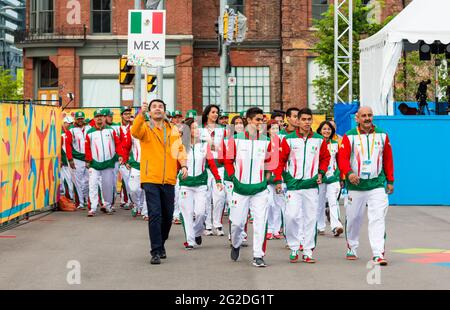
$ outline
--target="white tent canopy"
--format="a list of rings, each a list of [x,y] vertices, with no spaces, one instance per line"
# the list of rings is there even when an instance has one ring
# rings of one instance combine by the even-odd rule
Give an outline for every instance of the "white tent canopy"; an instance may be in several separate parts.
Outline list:
[[[382,29],[379,32],[368,38],[360,41],[360,100],[361,106],[371,106],[375,115],[393,115],[393,99],[392,88],[394,76],[400,58],[404,40],[414,43],[422,40],[428,43],[432,43],[437,40],[444,44],[450,43],[450,0],[414,0]]]

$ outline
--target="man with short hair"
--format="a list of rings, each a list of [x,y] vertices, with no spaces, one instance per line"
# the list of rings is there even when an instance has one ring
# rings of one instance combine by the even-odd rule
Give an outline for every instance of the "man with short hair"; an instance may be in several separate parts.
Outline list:
[[[175,110],[172,115],[172,123],[176,125],[178,125],[182,124],[183,120],[183,116],[181,111],[179,110]]]
[[[299,123],[299,111],[301,110],[295,107],[291,107],[286,111],[286,115],[287,127],[280,131],[279,135],[281,139],[282,139],[289,134],[296,131],[297,130],[299,126],[298,121]]]
[[[121,165],[123,160],[120,142],[115,130],[105,124],[105,110],[99,109],[94,112],[95,125],[86,132],[85,151],[86,165],[89,171],[89,208],[88,217],[92,217],[96,215],[97,208],[99,199],[98,194],[100,193],[103,204],[101,211],[111,215],[113,211],[112,207],[114,199],[114,191],[116,179],[114,177],[114,167],[117,160]]]
[[[268,197],[267,182],[265,174],[266,164],[270,162],[271,146],[269,138],[261,133],[263,120],[263,112],[259,107],[249,108],[246,114],[248,125],[246,131],[238,134],[234,137],[230,137],[226,148],[225,168],[228,174],[232,179],[234,185],[230,209],[231,233],[231,239],[232,245],[230,257],[235,262],[239,257],[239,251],[245,237],[243,233],[249,210],[250,208],[253,219],[253,265],[257,267],[266,267],[263,257],[264,257],[266,248],[265,231],[267,223],[267,203]]]
[[[63,123],[61,135],[61,186],[63,195],[67,198],[73,200],[74,196],[74,192],[73,183],[72,173],[71,169],[75,169],[75,165],[73,160],[72,149],[72,135],[69,129],[72,125],[74,121],[72,116],[67,116],[63,119]]]
[[[85,115],[83,111],[78,111],[74,113],[75,119],[74,125],[69,128],[72,136],[72,151],[75,168],[73,171],[74,182],[75,188],[75,200],[78,209],[83,209],[83,210],[87,208],[89,193],[89,189],[88,185],[89,177],[88,171],[86,167],[85,156],[85,137],[87,132],[85,124]]]
[[[141,186],[145,192],[145,196],[147,205],[149,220],[149,234],[151,250],[151,264],[160,264],[162,259],[167,258],[165,247],[165,243],[168,238],[172,222],[174,207],[174,185],[176,184],[177,172],[177,164],[181,165],[181,174],[183,179],[187,177],[188,173],[186,163],[186,153],[179,134],[177,127],[169,123],[165,117],[166,107],[165,102],[159,99],[154,99],[148,104],[144,102],[140,112],[135,119],[131,129],[132,136],[139,140],[141,149],[140,170]],[[144,115],[149,111],[150,115],[149,124],[146,124]]]
[[[224,112],[220,114],[219,119],[219,124],[223,126],[225,126],[229,125],[229,114],[225,112]]]
[[[384,256],[385,250],[385,218],[389,207],[388,196],[394,192],[394,174],[392,148],[387,133],[373,124],[373,113],[371,107],[361,107],[356,115],[358,126],[345,133],[338,154],[338,165],[342,175],[346,175],[346,183],[348,191],[348,197],[346,207],[346,224],[347,252],[346,259],[351,260],[356,260],[359,243],[360,228],[363,220],[363,216],[367,205],[369,238],[373,255],[372,262],[383,266],[388,264]]]
[[[322,179],[326,172],[330,161],[330,156],[326,141],[321,135],[313,132],[311,128],[312,122],[312,113],[310,109],[305,108],[298,111],[298,129],[284,137],[281,144],[279,165],[275,171],[274,183],[276,184],[276,191],[281,193],[282,187],[281,181],[284,180],[287,187],[287,202],[285,210],[285,233],[287,244],[291,250],[290,257],[290,262],[294,263],[298,261],[302,235],[304,239],[302,261],[306,263],[316,263],[312,256],[316,244],[318,203],[319,195],[318,186],[322,183]]]
[[[271,115],[271,120],[274,120],[278,123],[280,130],[284,129],[284,115],[280,112],[273,112]]]
[[[125,164],[128,160],[129,155],[132,147],[132,139],[130,131],[130,127],[131,123],[130,120],[132,113],[132,108],[127,106],[121,106],[120,109],[121,119],[121,123],[119,129],[119,138],[122,148],[123,160],[123,164],[119,166],[120,176],[121,174],[122,184],[120,193],[121,201],[121,205],[126,208],[130,208],[133,204],[131,199],[129,186],[130,172],[127,168]],[[132,206],[132,214],[137,213],[136,206]]]

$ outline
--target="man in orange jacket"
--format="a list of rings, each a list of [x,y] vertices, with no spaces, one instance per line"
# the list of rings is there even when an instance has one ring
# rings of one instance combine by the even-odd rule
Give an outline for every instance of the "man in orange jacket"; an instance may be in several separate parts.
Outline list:
[[[149,105],[143,102],[141,111],[135,119],[131,129],[132,136],[140,140],[141,150],[140,173],[141,171],[141,186],[144,190],[148,209],[149,223],[149,233],[151,249],[151,264],[161,264],[160,259],[166,258],[165,243],[169,235],[172,222],[174,207],[174,188],[178,171],[178,162],[181,167],[182,179],[186,178],[188,174],[188,169],[186,165],[186,153],[178,130],[176,126],[169,123],[165,116],[166,105],[162,100],[156,99],[151,101]],[[149,125],[146,124],[144,115],[150,110],[150,118]]]

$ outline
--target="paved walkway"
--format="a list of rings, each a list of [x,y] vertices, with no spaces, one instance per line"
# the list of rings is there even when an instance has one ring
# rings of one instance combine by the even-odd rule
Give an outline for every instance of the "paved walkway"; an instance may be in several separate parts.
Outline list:
[[[269,240],[266,258],[268,268],[256,268],[251,265],[251,245],[241,251],[241,259],[237,262],[232,262],[229,257],[230,248],[227,237],[205,237],[201,248],[186,252],[183,247],[184,237],[181,225],[173,226],[167,245],[168,258],[162,265],[154,266],[149,264],[147,222],[131,217],[129,211],[119,210],[112,216],[100,215],[94,218],[86,218],[86,212],[55,212],[0,234],[0,289],[227,289],[450,289],[450,207],[391,207],[388,214],[387,229],[387,255],[389,266],[381,268],[381,274],[366,267],[370,257],[366,222],[361,236],[360,261],[350,262],[345,260],[345,238],[333,238],[328,230],[326,236],[319,236],[315,256],[318,260],[317,264],[309,265],[302,263],[290,264],[288,260],[289,253],[283,240]],[[74,260],[80,263],[80,285],[68,285],[68,262]],[[368,284],[367,277],[371,283],[381,282],[381,284]]]

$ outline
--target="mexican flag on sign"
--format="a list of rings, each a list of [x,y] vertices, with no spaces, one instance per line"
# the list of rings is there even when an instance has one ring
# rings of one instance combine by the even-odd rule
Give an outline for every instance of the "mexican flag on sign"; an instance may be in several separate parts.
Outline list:
[[[163,34],[164,20],[164,12],[151,12],[151,14],[145,14],[141,11],[131,12],[130,25],[130,34]]]
[[[128,19],[128,64],[150,67],[164,66],[165,62],[165,21],[166,15],[164,10],[129,10]]]

